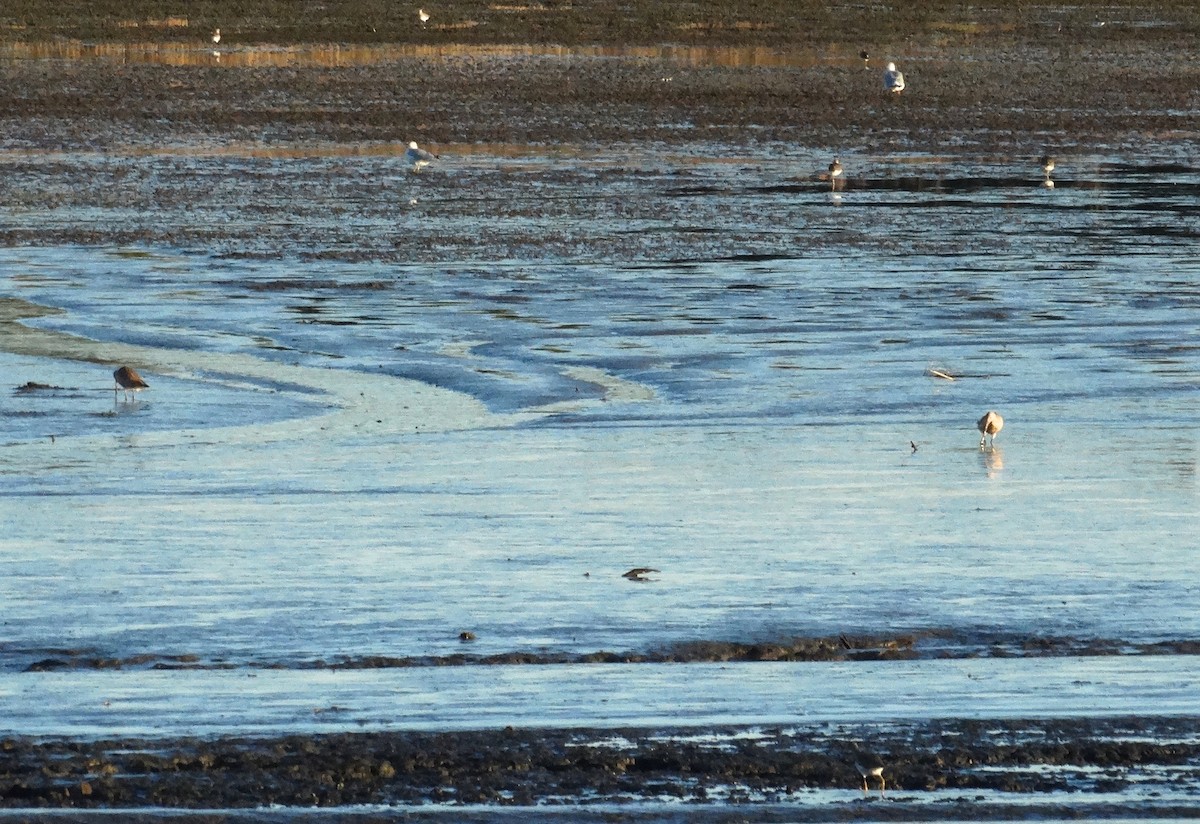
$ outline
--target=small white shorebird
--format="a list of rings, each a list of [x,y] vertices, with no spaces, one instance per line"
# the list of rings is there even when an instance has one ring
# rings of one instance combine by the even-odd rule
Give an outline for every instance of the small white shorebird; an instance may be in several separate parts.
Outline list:
[[[868,778],[878,778],[880,785],[880,792],[881,798],[885,797],[885,780],[883,775],[884,765],[881,759],[870,753],[859,751],[855,755],[855,767],[862,778],[864,795],[869,792],[868,783]]]
[[[988,411],[977,423],[977,427],[981,433],[980,447],[984,448],[987,437],[991,435],[991,444],[994,448],[994,438],[1002,429],[1004,425],[1004,421],[1001,415],[994,411]]]
[[[844,168],[840,161],[839,157],[835,156],[828,168],[829,177],[833,188],[836,188],[839,180],[844,174]]]
[[[132,392],[136,401],[136,393],[150,387],[132,367],[122,366],[113,373],[115,382],[114,397],[117,391],[124,390],[126,401]]]
[[[418,17],[423,27],[430,19],[430,15],[422,8],[418,8]]]
[[[216,28],[211,37],[212,43],[215,45],[219,44],[221,37],[221,33],[220,28]]]
[[[419,148],[415,141],[410,141],[408,148],[404,156],[406,161],[412,165],[414,171],[418,171],[422,168],[438,158],[438,156],[426,150]]]
[[[889,62],[884,73],[884,86],[888,91],[898,94],[904,90],[906,85],[903,73],[897,70],[895,62]]]

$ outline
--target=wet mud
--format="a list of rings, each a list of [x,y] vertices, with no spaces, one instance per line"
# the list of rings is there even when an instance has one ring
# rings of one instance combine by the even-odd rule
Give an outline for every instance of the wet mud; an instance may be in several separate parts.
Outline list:
[[[246,669],[358,670],[418,667],[613,664],[669,664],[747,662],[863,662],[903,660],[999,658],[1040,658],[1133,655],[1200,655],[1200,641],[1184,639],[1152,642],[1136,642],[1114,639],[1037,636],[1006,634],[969,636],[949,631],[929,631],[895,636],[854,635],[755,642],[719,640],[696,640],[643,651],[598,651],[582,653],[522,650],[485,654],[461,653],[437,656],[344,655],[331,659],[271,660],[254,659],[213,661],[192,653],[142,653],[120,657],[106,656],[93,649],[69,648],[24,650],[8,647],[0,659],[27,672],[49,672],[79,670],[223,670]],[[463,630],[458,636],[465,646],[479,638],[475,631]]]
[[[921,810],[926,818],[952,818],[982,800],[1001,805],[1006,794],[1026,796],[1026,813],[1045,813],[1069,793],[1077,806],[1090,795],[1102,800],[1136,783],[1150,810],[1156,793],[1194,800],[1200,778],[1200,719],[1194,718],[991,721],[962,720],[887,726],[824,725],[814,728],[724,728],[693,731],[642,729],[588,730],[584,729],[504,730],[445,733],[374,733],[214,739],[56,741],[10,738],[0,742],[0,804],[6,807],[241,809],[272,805],[339,808],[349,805],[483,805],[497,808],[618,805],[636,811],[638,803],[665,802],[697,806],[755,803],[738,811],[748,820],[770,820],[771,804],[785,804],[817,790],[854,790],[816,816],[838,809],[903,821],[926,793],[937,793],[943,804]],[[870,756],[882,761],[886,791],[861,793],[862,778],[856,766]]]

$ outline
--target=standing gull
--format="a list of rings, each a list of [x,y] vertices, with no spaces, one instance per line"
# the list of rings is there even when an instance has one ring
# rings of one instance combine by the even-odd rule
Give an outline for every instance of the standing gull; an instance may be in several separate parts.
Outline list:
[[[122,366],[113,373],[116,385],[114,391],[114,397],[117,391],[124,390],[127,401],[131,392],[133,393],[136,400],[136,393],[149,387],[149,386],[133,368],[126,366]]]
[[[414,171],[418,171],[422,168],[438,158],[438,156],[426,150],[419,148],[416,141],[410,141],[408,148],[404,156],[406,161],[412,165]]]
[[[220,28],[216,28],[211,37],[212,43],[215,45],[219,44],[221,37],[221,33]]]
[[[884,87],[889,91],[898,94],[905,89],[905,80],[902,72],[898,71],[894,62],[888,62],[884,77]]]
[[[1001,415],[994,411],[988,411],[977,423],[977,427],[981,433],[980,447],[983,448],[986,440],[989,435],[991,436],[991,444],[994,448],[994,438],[1002,429],[1004,425],[1004,421]]]
[[[426,12],[423,8],[419,8],[418,12],[418,16],[420,21],[423,27],[430,19],[430,14]]]

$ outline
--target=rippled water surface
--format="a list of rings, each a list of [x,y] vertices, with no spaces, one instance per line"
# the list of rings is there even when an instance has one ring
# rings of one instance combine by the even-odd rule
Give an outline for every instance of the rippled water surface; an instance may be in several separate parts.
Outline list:
[[[0,732],[85,734],[319,728],[313,706],[345,704],[350,725],[451,728],[510,723],[709,723],[840,717],[1180,712],[1196,691],[1191,658],[849,664],[644,666],[329,672],[322,665],[366,658],[652,650],[688,640],[768,641],[811,635],[920,633],[980,652],[1033,637],[1105,640],[1119,647],[1200,637],[1196,410],[1200,383],[1200,263],[1194,176],[1091,161],[1053,190],[1010,170],[983,166],[957,174],[872,170],[842,192],[789,177],[798,162],[765,155],[742,166],[652,158],[624,176],[603,158],[527,158],[519,171],[481,153],[394,185],[417,201],[386,231],[427,233],[430,260],[328,260],[309,253],[249,258],[191,248],[17,248],[0,251],[0,295],[10,307],[56,309],[4,332],[0,532]],[[114,396],[110,374],[120,363],[134,363],[152,387],[133,402]],[[573,235],[602,238],[595,255],[528,254],[541,233],[565,249]],[[121,669],[26,673],[32,664],[120,659]],[[993,408],[1007,421],[994,446],[981,449],[974,421]],[[658,570],[642,583],[621,576],[638,565]],[[519,238],[522,255],[504,256],[506,231]],[[189,160],[219,172],[226,156]],[[384,244],[369,218],[363,245]],[[842,675],[868,686],[843,696]],[[221,669],[149,670],[160,663]],[[279,230],[263,215],[249,232]],[[326,232],[317,199],[312,233]]]

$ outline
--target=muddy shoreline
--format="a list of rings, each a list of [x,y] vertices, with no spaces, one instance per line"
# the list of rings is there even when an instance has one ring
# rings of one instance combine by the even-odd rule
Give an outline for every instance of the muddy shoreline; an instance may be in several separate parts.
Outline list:
[[[266,806],[343,808],[349,805],[484,805],[497,807],[631,805],[669,801],[701,807],[724,804],[771,806],[797,800],[813,790],[856,790],[862,783],[854,764],[863,752],[881,758],[889,791],[883,799],[857,792],[831,806],[861,810],[865,803],[883,818],[902,818],[921,793],[940,793],[945,803],[925,817],[948,817],[974,802],[1021,795],[1033,806],[1061,804],[1067,792],[1074,806],[1136,785],[1148,800],[1156,790],[1194,795],[1200,774],[1200,717],[993,721],[955,720],[876,726],[828,724],[810,728],[622,729],[537,729],[434,733],[372,733],[205,739],[64,741],[9,737],[0,742],[0,803],[5,807],[240,809]]]
[[[1181,639],[1151,642],[1133,642],[1114,639],[1003,635],[969,638],[948,631],[886,636],[844,634],[825,638],[795,638],[769,642],[746,642],[719,640],[696,640],[643,651],[609,651],[581,652],[524,650],[479,654],[468,651],[478,636],[466,630],[461,653],[438,656],[362,656],[349,654],[330,659],[280,660],[210,660],[191,653],[150,652],[120,657],[106,656],[93,649],[63,647],[31,650],[5,650],[4,659],[28,672],[45,672],[101,670],[223,670],[244,669],[359,670],[428,667],[529,665],[534,666],[603,664],[668,664],[750,662],[863,662],[909,660],[1000,658],[1047,658],[1120,656],[1195,655],[1200,651],[1200,641]]]

